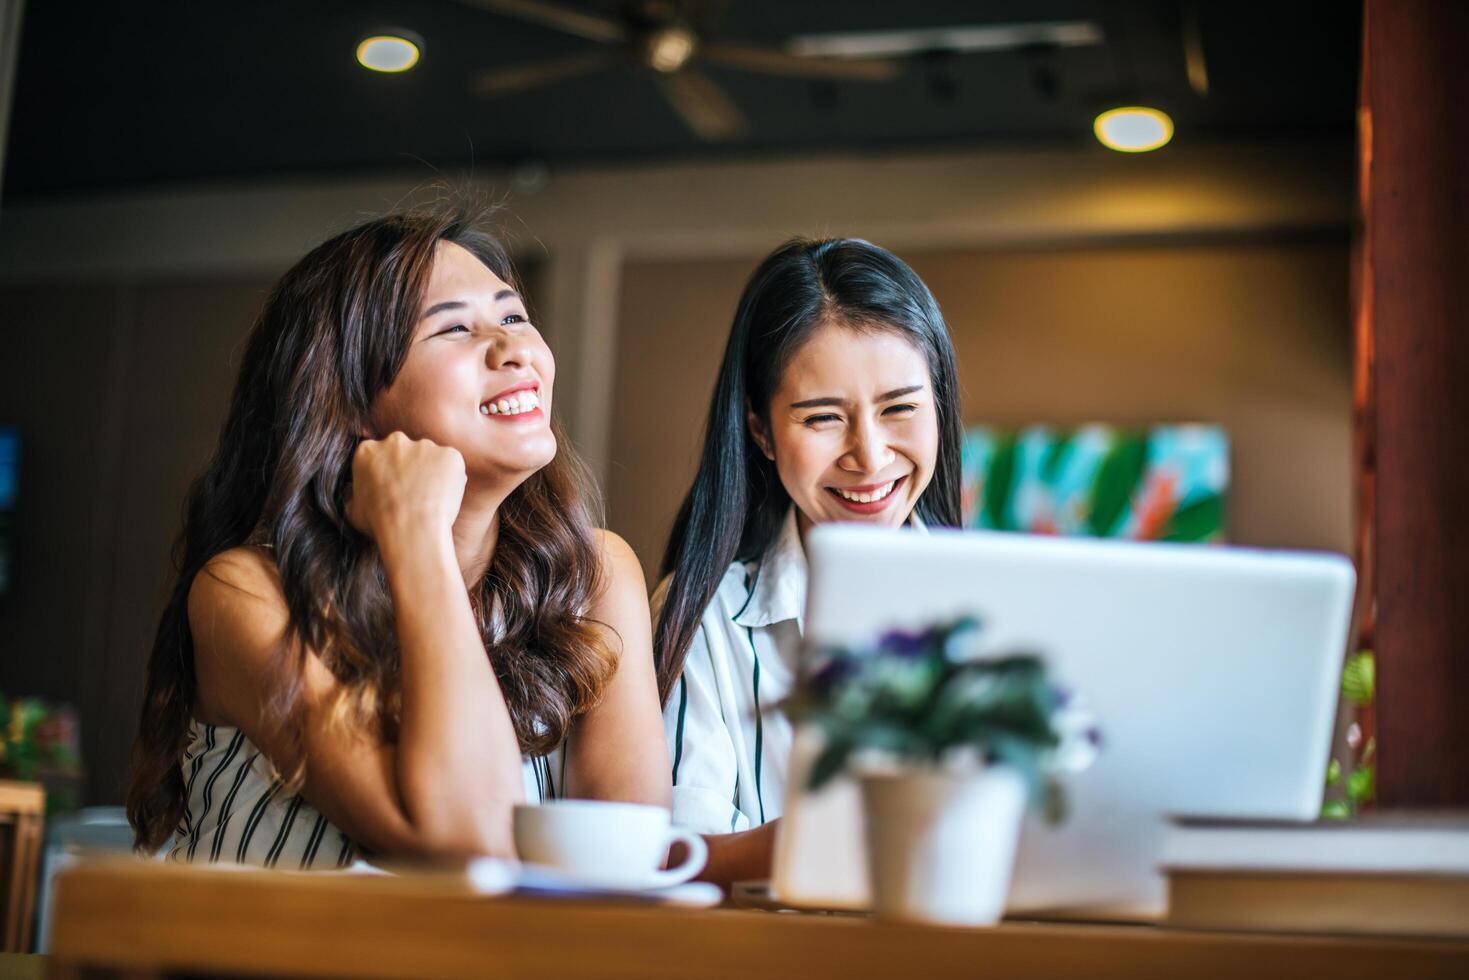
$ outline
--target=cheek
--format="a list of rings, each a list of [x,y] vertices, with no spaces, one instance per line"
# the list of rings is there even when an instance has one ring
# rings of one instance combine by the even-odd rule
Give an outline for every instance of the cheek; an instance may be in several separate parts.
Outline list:
[[[782,481],[788,490],[798,494],[821,482],[841,453],[833,447],[833,440],[825,434],[797,425],[774,432],[776,464]]]
[[[539,368],[538,373],[544,385],[548,387],[554,383],[556,368],[554,356],[548,346],[542,341],[538,354]]]
[[[469,366],[447,361],[423,359],[409,362],[375,403],[371,418],[382,436],[394,431],[402,431],[415,438],[430,438],[442,442],[449,434],[445,428],[451,426],[466,397],[473,397],[474,374]]]
[[[937,420],[930,417],[928,424],[914,427],[910,437],[905,441],[904,452],[909,458],[923,477],[922,483],[924,486],[935,471],[940,441]]]

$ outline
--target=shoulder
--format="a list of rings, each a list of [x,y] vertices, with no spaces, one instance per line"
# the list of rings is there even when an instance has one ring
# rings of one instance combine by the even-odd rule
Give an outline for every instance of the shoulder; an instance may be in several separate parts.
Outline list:
[[[240,718],[249,718],[256,696],[270,690],[273,658],[289,626],[289,612],[275,563],[264,549],[240,547],[223,552],[209,560],[191,582],[188,600],[188,617],[198,684],[194,711],[203,717],[224,724],[240,724]]]
[[[733,621],[745,606],[749,595],[749,572],[744,562],[732,562],[721,579],[713,597],[704,610],[700,620],[700,628],[694,642],[702,642],[708,634],[725,634],[737,629]]]
[[[702,612],[701,619],[706,626],[710,623],[732,618],[742,608],[749,593],[749,576],[747,567],[743,562],[735,561],[730,564],[721,578],[713,598]],[[674,577],[671,573],[659,581],[652,595],[651,602],[655,619],[660,616]]]
[[[646,597],[646,582],[640,561],[631,547],[621,536],[609,530],[595,529],[593,533],[597,548],[605,589],[611,592],[619,592],[634,586]]]
[[[603,571],[608,574],[636,570],[638,577],[642,578],[642,569],[636,554],[628,543],[618,534],[610,530],[598,528],[593,530],[593,536],[602,564]]]
[[[264,548],[241,546],[220,553],[208,560],[190,585],[189,604],[191,614],[196,610],[247,604],[285,604],[278,569]]]
[[[610,531],[596,530],[595,534],[600,562],[598,590],[591,602],[589,618],[607,628],[618,637],[620,644],[650,645],[649,603],[645,581],[639,560],[631,548],[621,537]]]
[[[273,638],[279,635],[289,616],[276,564],[262,548],[237,547],[218,554],[209,560],[191,582],[188,599],[189,621],[197,652],[206,652],[222,645],[236,649],[252,646],[251,638]]]

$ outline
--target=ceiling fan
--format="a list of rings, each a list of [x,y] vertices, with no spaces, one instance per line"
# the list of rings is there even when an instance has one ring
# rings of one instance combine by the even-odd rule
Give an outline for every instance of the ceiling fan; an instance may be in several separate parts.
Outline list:
[[[636,0],[627,4],[621,17],[616,19],[541,0],[459,0],[463,3],[599,43],[598,48],[544,61],[481,72],[469,79],[470,90],[484,97],[498,97],[629,63],[649,69],[667,101],[695,134],[708,142],[731,139],[749,132],[746,118],[722,88],[695,66],[702,62],[754,72],[812,79],[863,81],[884,81],[895,77],[901,68],[896,60],[801,56],[773,48],[716,42],[700,32],[681,4],[670,0]]]
[[[647,69],[674,110],[700,139],[713,142],[736,138],[749,132],[745,116],[716,82],[695,67],[700,62],[757,73],[818,80],[880,82],[896,78],[903,64],[895,58],[931,50],[968,51],[1100,43],[1100,30],[1090,23],[1023,24],[984,28],[948,28],[788,39],[784,49],[711,40],[688,10],[689,0],[629,0],[617,19],[543,0],[458,0],[465,4],[599,43],[599,47],[558,58],[477,73],[469,81],[470,90],[483,97],[499,97],[629,63]]]

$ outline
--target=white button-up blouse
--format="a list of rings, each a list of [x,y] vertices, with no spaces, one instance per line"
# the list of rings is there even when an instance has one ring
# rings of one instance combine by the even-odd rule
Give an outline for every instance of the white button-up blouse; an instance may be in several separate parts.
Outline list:
[[[792,723],[778,706],[791,692],[796,678],[808,579],[808,567],[793,507],[763,561],[731,563],[694,636],[681,675],[663,711],[672,769],[674,822],[700,833],[727,833],[752,829],[781,815],[792,739]],[[915,531],[924,529],[915,513],[910,522]]]

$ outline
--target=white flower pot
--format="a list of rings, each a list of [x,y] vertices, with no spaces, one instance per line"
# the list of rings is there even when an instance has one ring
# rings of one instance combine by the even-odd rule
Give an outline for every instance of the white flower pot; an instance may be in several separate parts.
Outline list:
[[[977,925],[997,923],[1004,912],[1027,795],[1023,779],[1009,768],[996,767],[956,773],[935,769],[911,769],[896,773],[862,776],[870,875],[875,909],[882,916],[935,923]]]

